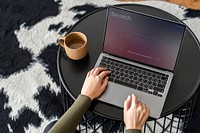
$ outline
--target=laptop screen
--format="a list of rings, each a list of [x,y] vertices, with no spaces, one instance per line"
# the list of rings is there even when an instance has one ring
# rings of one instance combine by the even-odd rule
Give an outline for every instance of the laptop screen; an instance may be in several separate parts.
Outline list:
[[[119,8],[113,7],[112,6],[108,8],[107,21],[105,32],[103,51],[110,54],[136,61],[142,63],[173,71],[181,44],[185,29],[185,25],[180,24],[162,19],[135,12],[130,11]]]

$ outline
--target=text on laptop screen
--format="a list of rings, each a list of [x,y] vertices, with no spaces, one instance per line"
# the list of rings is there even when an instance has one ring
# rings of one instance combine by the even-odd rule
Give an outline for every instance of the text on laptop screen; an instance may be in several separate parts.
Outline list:
[[[172,22],[141,14],[112,7],[109,7],[108,14],[106,29],[105,34],[104,46],[103,48],[104,52],[122,57],[133,60],[143,63],[162,68],[169,70],[173,70],[175,65],[184,32],[186,26]]]

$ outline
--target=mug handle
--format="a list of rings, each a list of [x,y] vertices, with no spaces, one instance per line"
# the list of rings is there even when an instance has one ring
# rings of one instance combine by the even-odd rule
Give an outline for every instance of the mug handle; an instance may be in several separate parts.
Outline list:
[[[58,43],[63,47],[64,47],[65,37],[66,36],[61,36],[57,39],[57,43]]]

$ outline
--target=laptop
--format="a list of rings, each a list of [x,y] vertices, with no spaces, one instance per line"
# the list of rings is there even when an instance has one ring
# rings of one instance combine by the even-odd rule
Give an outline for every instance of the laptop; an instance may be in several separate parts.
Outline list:
[[[104,39],[101,53],[94,67],[100,66],[112,70],[109,78],[109,82],[106,90],[98,99],[99,100],[116,106],[122,108],[127,97],[133,93],[137,96],[138,100],[146,104],[150,109],[150,116],[154,118],[159,118],[161,114],[173,77],[173,73],[181,46],[185,31],[186,27],[185,25],[153,16],[117,7],[113,6],[109,6],[107,10],[106,22],[104,34]]]

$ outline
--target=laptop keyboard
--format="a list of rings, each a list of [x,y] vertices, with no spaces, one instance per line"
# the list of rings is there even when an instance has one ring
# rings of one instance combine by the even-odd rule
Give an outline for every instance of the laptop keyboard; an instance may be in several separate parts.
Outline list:
[[[111,73],[109,77],[109,81],[124,85],[138,90],[141,91],[157,96],[162,97],[164,90],[165,87],[168,79],[168,75],[163,74],[146,69],[136,66],[124,63],[107,57],[103,57],[101,61],[99,66],[103,67],[109,70],[111,70]]]

